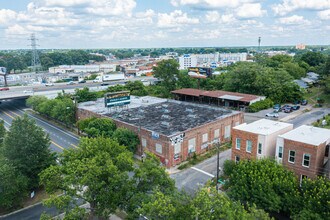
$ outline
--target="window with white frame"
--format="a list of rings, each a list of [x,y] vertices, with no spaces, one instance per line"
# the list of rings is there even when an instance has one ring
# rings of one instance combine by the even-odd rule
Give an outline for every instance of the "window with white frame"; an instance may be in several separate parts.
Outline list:
[[[241,144],[241,139],[240,138],[236,138],[236,149],[240,150]]]
[[[229,138],[231,135],[231,125],[227,125],[226,127],[225,125],[225,131],[224,138]]]
[[[147,142],[145,138],[142,138],[141,141],[142,143],[142,147],[147,147]]]
[[[202,143],[207,143],[208,141],[208,133],[206,133],[202,135]]]
[[[252,141],[248,140],[246,142],[246,151],[250,153],[251,153],[252,149]]]
[[[279,146],[278,154],[278,158],[282,159],[283,155],[283,147],[281,146]]]
[[[214,132],[214,139],[217,138],[219,138],[220,134],[220,129],[215,129]]]
[[[258,154],[262,154],[262,143],[258,143]]]
[[[309,154],[303,154],[303,161],[302,165],[305,167],[309,167],[310,165],[310,161],[311,155]]]
[[[191,153],[196,151],[196,138],[193,138],[189,140],[188,143],[188,153]]]
[[[162,145],[157,143],[156,144],[156,152],[160,154],[162,154]]]
[[[174,144],[174,154],[178,154],[181,153],[181,142],[177,142],[179,143]]]
[[[293,163],[295,162],[295,151],[291,151],[290,149],[289,153],[288,162]]]

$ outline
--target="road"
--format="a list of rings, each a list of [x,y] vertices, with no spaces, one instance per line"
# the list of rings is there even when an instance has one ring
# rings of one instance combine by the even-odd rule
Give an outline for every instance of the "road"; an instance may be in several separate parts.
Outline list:
[[[29,117],[34,119],[36,122],[36,124],[49,134],[51,141],[51,145],[50,147],[52,151],[57,152],[61,152],[65,149],[72,148],[77,148],[79,143],[79,137],[53,125],[47,122],[36,117],[29,113],[24,111],[25,106],[24,101],[16,100],[9,100],[7,101],[3,101],[0,105],[0,119],[4,120],[6,129],[7,128],[8,130],[14,118],[24,115],[26,113]]]
[[[216,165],[217,155],[214,156],[206,160],[195,166],[182,171],[178,173],[173,174],[169,175],[174,179],[176,183],[176,187],[180,190],[184,189],[183,190],[189,193],[193,193],[199,188],[203,186],[209,180],[216,176],[216,169],[217,171]],[[224,161],[230,159],[231,155],[231,149],[225,151],[220,153],[219,160],[219,166],[223,168],[223,165]]]

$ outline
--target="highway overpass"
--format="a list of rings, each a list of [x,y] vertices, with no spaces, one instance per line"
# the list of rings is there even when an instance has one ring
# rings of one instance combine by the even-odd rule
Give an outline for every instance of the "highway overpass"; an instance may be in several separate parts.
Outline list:
[[[80,83],[76,82],[72,85],[68,85],[65,83],[55,83],[54,86],[37,85],[29,86],[17,86],[7,87],[10,89],[5,91],[0,91],[0,100],[19,99],[26,99],[33,95],[43,95],[47,97],[52,98],[56,97],[58,93],[63,91],[63,90],[67,93],[74,93],[74,89],[88,87],[92,91],[98,91],[106,89],[108,86],[112,86],[118,84],[124,85],[126,81],[144,80],[143,84],[148,85],[158,80],[152,77],[142,77],[140,78],[134,78],[127,80],[104,82],[108,85],[101,85],[102,83],[97,83],[89,82],[78,84]]]

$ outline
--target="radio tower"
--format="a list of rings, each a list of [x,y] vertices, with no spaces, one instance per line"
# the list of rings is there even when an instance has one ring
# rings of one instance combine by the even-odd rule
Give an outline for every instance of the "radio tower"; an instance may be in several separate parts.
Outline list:
[[[37,49],[37,46],[40,46],[36,44],[36,42],[38,39],[37,40],[34,33],[32,34],[31,35],[31,39],[30,37],[31,42],[32,52],[32,59],[31,66],[34,73],[38,73],[37,72],[41,66],[39,57]]]
[[[259,37],[258,40],[258,52],[260,53],[261,52],[260,49],[261,41],[261,37]]]

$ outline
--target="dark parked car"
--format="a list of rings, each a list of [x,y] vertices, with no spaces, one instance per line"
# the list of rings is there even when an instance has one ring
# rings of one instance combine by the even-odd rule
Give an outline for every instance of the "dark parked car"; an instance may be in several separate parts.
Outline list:
[[[307,105],[308,103],[308,101],[306,100],[302,100],[301,105]]]
[[[280,109],[281,107],[281,105],[279,104],[275,104],[273,107],[273,109]]]
[[[283,111],[288,107],[291,107],[288,105],[284,105],[279,109]]]
[[[298,105],[296,105],[291,108],[294,110],[299,110],[300,108],[300,106]]]
[[[292,112],[293,108],[290,106],[289,106],[285,108],[284,111],[285,113],[289,113]]]
[[[86,80],[81,80],[77,83],[86,83]]]

